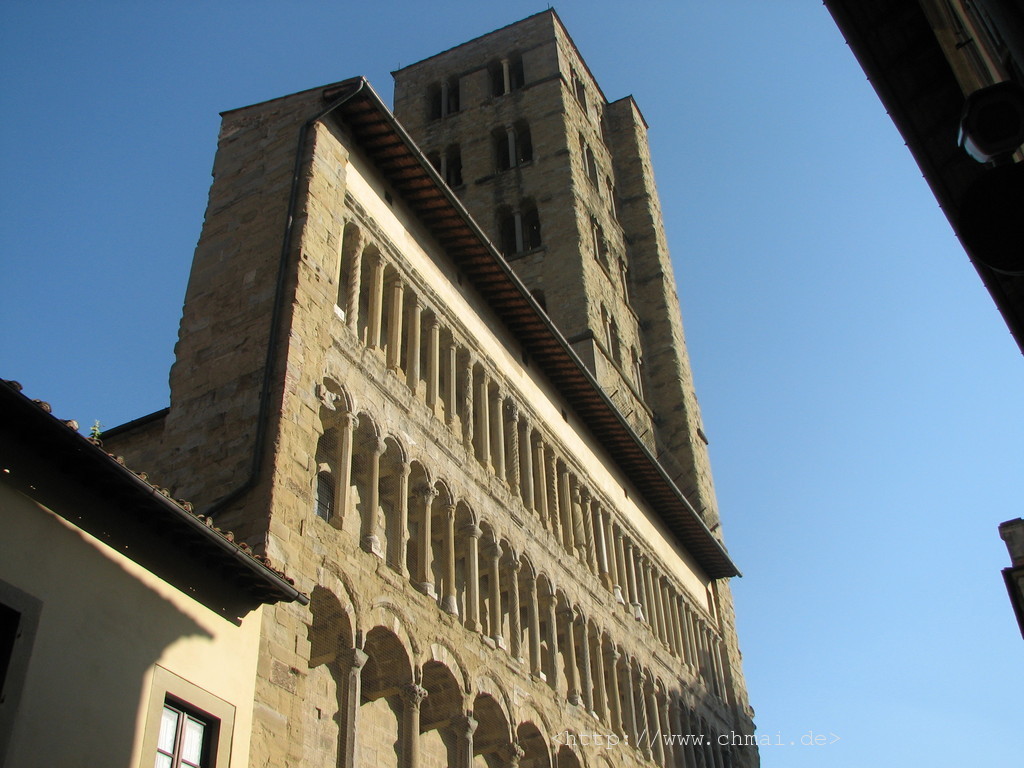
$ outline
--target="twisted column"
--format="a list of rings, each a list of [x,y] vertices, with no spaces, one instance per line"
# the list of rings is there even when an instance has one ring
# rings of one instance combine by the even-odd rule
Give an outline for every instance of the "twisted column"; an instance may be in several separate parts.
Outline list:
[[[508,419],[509,451],[507,473],[507,478],[511,492],[515,496],[520,495],[520,474],[521,470],[520,449],[520,417],[518,405],[512,400],[508,400],[506,404]]]
[[[521,622],[520,600],[518,578],[522,563],[518,557],[513,557],[510,562],[509,589],[509,604],[510,638],[509,647],[511,656],[518,661],[522,661],[521,640],[522,635]]]

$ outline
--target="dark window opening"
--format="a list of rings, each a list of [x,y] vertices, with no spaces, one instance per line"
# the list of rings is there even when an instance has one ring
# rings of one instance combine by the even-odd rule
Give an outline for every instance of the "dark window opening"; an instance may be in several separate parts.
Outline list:
[[[502,60],[493,62],[488,67],[491,80],[491,91],[493,97],[501,96],[522,87],[525,82],[522,57],[517,54]]]
[[[446,150],[444,174],[446,183],[451,187],[457,187],[463,185],[461,150],[459,145],[453,145]]]
[[[334,479],[331,473],[327,471],[320,471],[317,476],[316,509],[316,516],[328,522],[331,518],[335,503]]]
[[[497,129],[492,133],[496,166],[499,172],[532,161],[532,141],[529,126],[522,122],[510,127]]]

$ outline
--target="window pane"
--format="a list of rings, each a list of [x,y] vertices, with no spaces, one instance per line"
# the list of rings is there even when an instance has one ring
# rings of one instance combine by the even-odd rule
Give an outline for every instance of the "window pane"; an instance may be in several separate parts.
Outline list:
[[[172,764],[172,757],[169,755],[165,755],[159,752],[156,757],[155,768],[171,768]]]
[[[200,763],[205,726],[202,722],[192,718],[188,718],[185,725],[181,749],[182,758],[183,762],[192,765],[198,766]]]
[[[165,706],[162,715],[158,740],[158,749],[164,752],[173,753],[176,732],[178,727],[179,713],[175,710]]]

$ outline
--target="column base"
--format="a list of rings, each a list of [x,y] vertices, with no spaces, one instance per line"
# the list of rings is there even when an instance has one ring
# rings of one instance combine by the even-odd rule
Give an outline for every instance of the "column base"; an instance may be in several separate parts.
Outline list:
[[[361,542],[361,546],[363,550],[378,557],[383,559],[383,551],[379,539],[375,534],[362,537]]]
[[[457,617],[459,613],[456,597],[453,595],[446,595],[443,599],[441,607],[446,612]]]
[[[435,585],[431,582],[420,582],[416,584],[416,589],[431,598],[436,598],[437,594],[435,589]]]

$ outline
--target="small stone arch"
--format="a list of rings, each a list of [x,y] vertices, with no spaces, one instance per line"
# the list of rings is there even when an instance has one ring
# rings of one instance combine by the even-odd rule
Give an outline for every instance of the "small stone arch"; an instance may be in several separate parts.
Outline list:
[[[367,612],[366,623],[371,628],[366,635],[375,628],[383,628],[395,635],[410,652],[411,658],[419,658],[422,652],[415,635],[409,629],[412,624],[411,620],[402,608],[387,598],[378,598]]]

